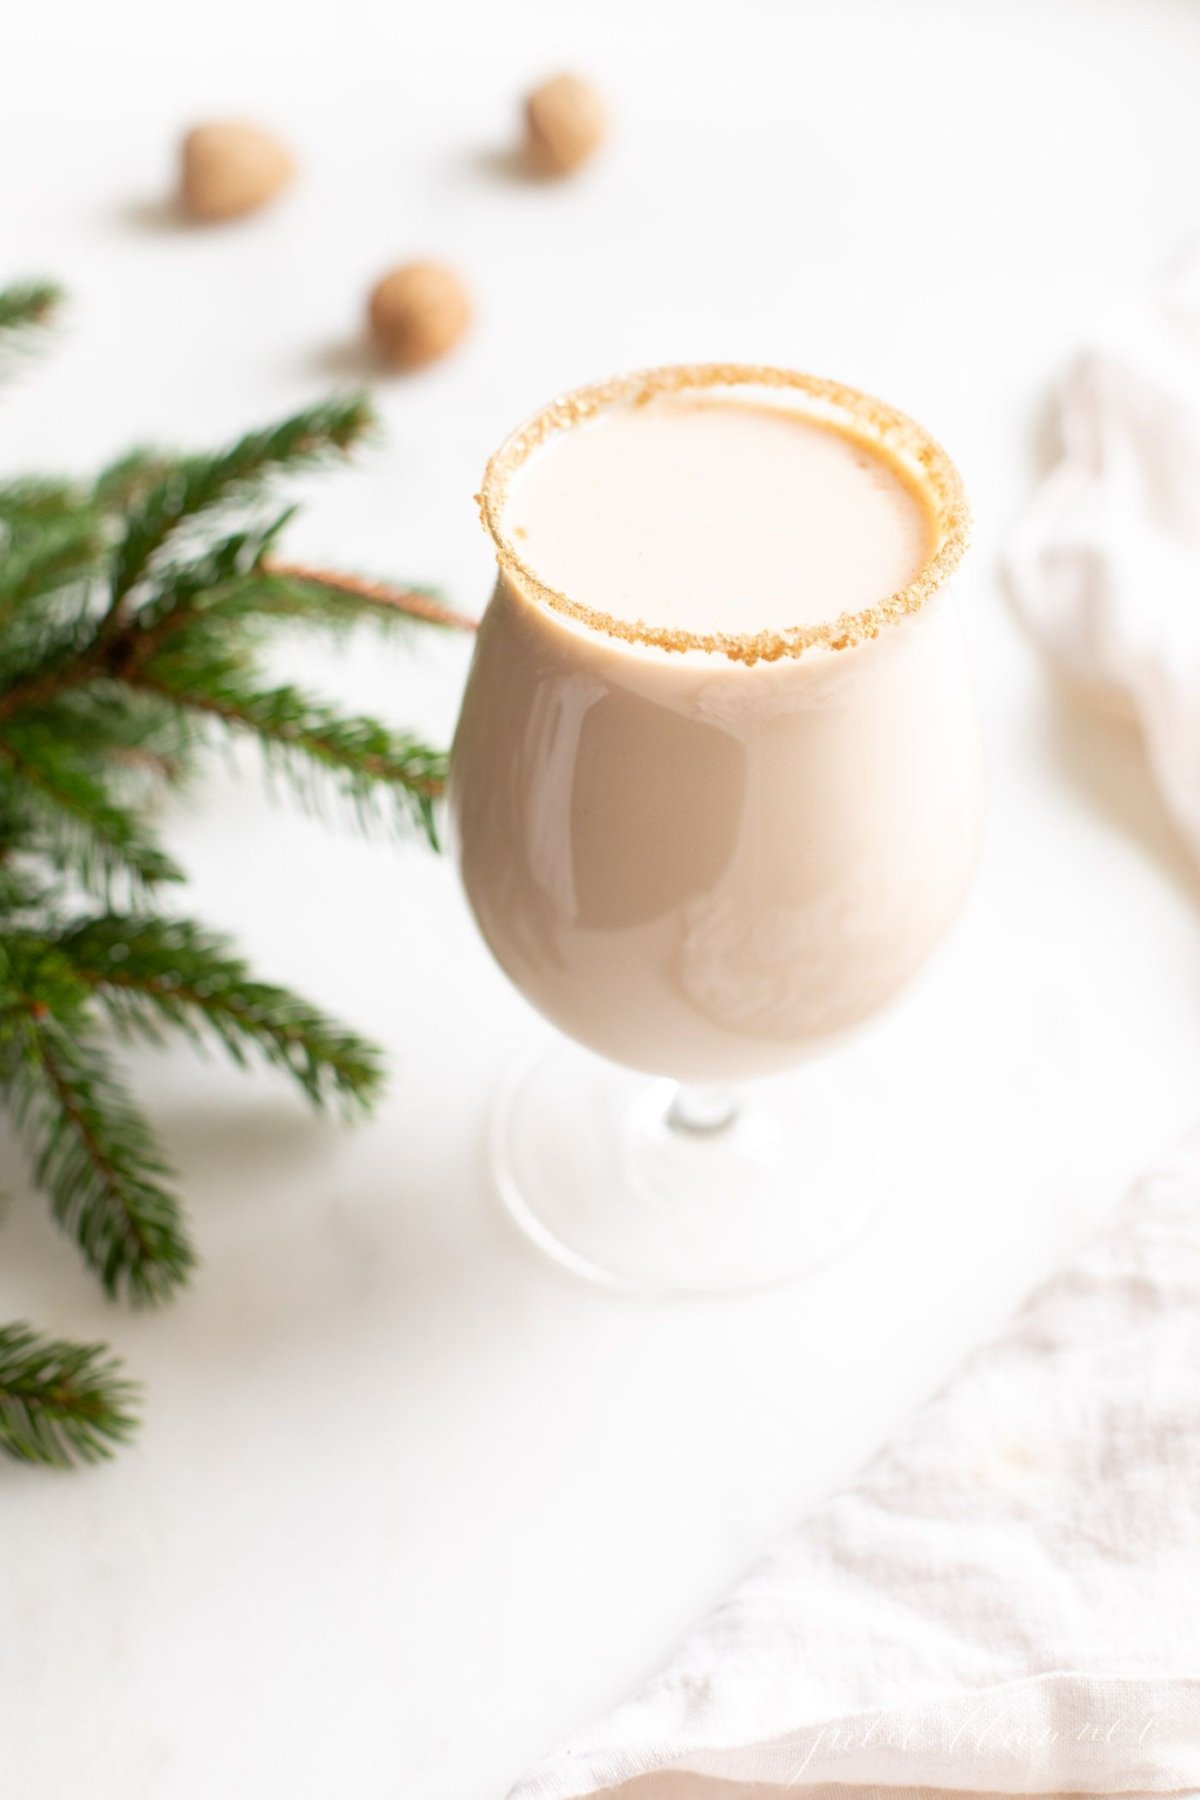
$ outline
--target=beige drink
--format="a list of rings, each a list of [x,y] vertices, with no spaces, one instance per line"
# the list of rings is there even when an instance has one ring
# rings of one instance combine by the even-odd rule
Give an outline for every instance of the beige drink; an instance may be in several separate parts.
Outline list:
[[[451,763],[451,802],[466,892],[491,951],[522,992],[569,1036],[625,1066],[695,1082],[731,1081],[784,1068],[874,1012],[909,981],[958,909],[973,867],[981,813],[980,749],[956,622],[939,587],[961,550],[962,506],[956,476],[941,452],[903,417],[831,385],[757,370],[754,396],[742,394],[748,372],[662,371],[574,398],[512,439],[490,470],[484,510],[500,548],[501,576],[482,626]]]
[[[541,446],[517,472],[508,491],[503,520],[523,559],[551,586],[591,609],[695,632],[745,633],[817,622],[876,603],[914,580],[932,552],[934,529],[929,504],[901,467],[864,439],[820,421],[792,404],[703,393],[655,395],[641,405],[618,405]]]

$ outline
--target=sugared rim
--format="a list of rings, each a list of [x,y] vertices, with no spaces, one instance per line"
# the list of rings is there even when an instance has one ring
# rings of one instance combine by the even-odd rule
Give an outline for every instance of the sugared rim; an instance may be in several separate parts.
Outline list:
[[[911,418],[875,398],[833,380],[770,366],[716,363],[668,366],[624,375],[578,389],[551,402],[507,438],[488,462],[478,500],[483,523],[493,540],[500,567],[516,576],[538,601],[586,627],[628,643],[674,652],[699,651],[750,664],[798,656],[819,645],[836,652],[877,636],[884,626],[919,610],[950,577],[967,547],[970,519],[959,472],[942,447]],[[657,394],[741,386],[797,390],[811,402],[814,416],[842,425],[897,464],[929,504],[937,546],[915,579],[903,588],[860,612],[844,613],[829,621],[755,633],[698,633],[621,618],[586,605],[549,586],[522,558],[503,528],[504,505],[513,475],[547,439],[618,403],[641,405]]]

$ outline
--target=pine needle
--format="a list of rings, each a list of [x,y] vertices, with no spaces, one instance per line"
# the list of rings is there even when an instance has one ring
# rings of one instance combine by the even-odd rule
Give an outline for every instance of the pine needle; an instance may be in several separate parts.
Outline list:
[[[171,464],[131,506],[123,538],[114,557],[111,596],[114,607],[138,584],[155,558],[185,523],[192,523],[217,508],[251,498],[269,477],[283,470],[296,471],[345,452],[363,438],[373,423],[373,414],[364,396],[353,396],[304,411],[267,430],[247,434],[225,452],[215,456],[183,458]]]
[[[357,820],[366,827],[379,817],[378,804],[385,799],[420,826],[435,844],[432,804],[444,789],[446,757],[406,734],[397,734],[370,717],[347,715],[289,685],[263,689],[247,678],[238,660],[215,655],[205,662],[185,638],[176,648],[152,660],[137,676],[140,686],[233,730],[255,738],[271,766],[288,777],[301,799],[319,811],[323,778],[336,796],[348,802]]]
[[[96,991],[118,1028],[160,1042],[164,1025],[198,1040],[212,1039],[241,1065],[252,1051],[293,1078],[318,1108],[336,1102],[352,1110],[367,1108],[379,1094],[382,1078],[380,1057],[375,1048],[284,988],[256,981],[225,939],[192,922],[141,915],[108,914],[77,923],[57,939],[57,946],[76,974]]]
[[[58,845],[58,857],[88,889],[107,894],[115,878],[125,876],[138,888],[182,880],[182,871],[148,836],[137,813],[117,800],[104,773],[84,749],[63,739],[56,729],[56,714],[13,719],[0,734],[0,763],[19,784],[31,825],[42,846]]]
[[[45,280],[14,284],[0,291],[0,333],[18,332],[46,324],[61,302],[63,291],[54,283]]]
[[[106,1458],[132,1435],[136,1425],[135,1405],[139,1389],[121,1376],[120,1365],[101,1344],[75,1344],[39,1334],[23,1322],[0,1326],[0,1450],[17,1461],[61,1469]]]
[[[110,1296],[124,1295],[141,1304],[162,1301],[187,1280],[195,1260],[185,1230],[180,1204],[166,1184],[172,1175],[146,1124],[116,1078],[101,1047],[45,1013],[31,1012],[26,1021],[21,1050],[10,1075],[10,1108],[34,1161],[37,1182],[48,1193],[55,1218],[73,1237]]]

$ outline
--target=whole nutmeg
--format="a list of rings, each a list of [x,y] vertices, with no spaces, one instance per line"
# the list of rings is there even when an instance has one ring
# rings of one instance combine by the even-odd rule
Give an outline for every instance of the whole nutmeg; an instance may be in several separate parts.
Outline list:
[[[259,209],[284,187],[295,171],[290,152],[272,136],[251,124],[233,121],[203,124],[188,131],[182,142],[180,199],[186,212],[198,220],[214,221],[232,218]]]
[[[596,90],[580,77],[570,74],[561,74],[543,83],[528,95],[525,104],[527,154],[534,167],[546,174],[561,175],[575,171],[594,153],[606,134],[607,112],[604,102]]]
[[[471,305],[464,286],[453,270],[433,262],[417,262],[393,269],[377,283],[370,296],[368,314],[372,335],[388,361],[401,370],[415,368],[439,358],[457,342],[471,321]]]

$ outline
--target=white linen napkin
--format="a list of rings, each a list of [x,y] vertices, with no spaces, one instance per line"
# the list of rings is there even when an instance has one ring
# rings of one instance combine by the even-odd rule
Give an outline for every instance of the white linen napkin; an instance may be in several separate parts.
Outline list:
[[[1068,373],[1059,397],[1062,455],[1016,526],[1009,548],[1008,573],[1019,615],[1061,671],[1085,691],[1140,721],[1152,769],[1168,807],[1192,850],[1200,856],[1200,243],[1183,254],[1142,300],[1112,325]]]
[[[805,1519],[690,1637],[665,1673],[603,1723],[583,1733],[514,1790],[510,1800],[566,1800],[632,1783],[621,1800],[738,1800],[794,1789],[810,1800],[919,1800],[920,1795],[1200,1795],[1200,1129],[1125,1202],[1113,1228],[1035,1294],[999,1340],[974,1353],[948,1388],[851,1487]]]

